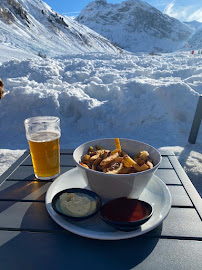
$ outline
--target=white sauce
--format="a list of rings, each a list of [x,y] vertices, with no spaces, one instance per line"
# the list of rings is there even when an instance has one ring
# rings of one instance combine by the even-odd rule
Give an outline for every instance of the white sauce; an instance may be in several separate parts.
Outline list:
[[[92,198],[94,200],[90,200],[89,197],[86,196],[82,194],[82,195],[77,194],[73,193],[63,193],[59,198],[59,206],[61,210],[64,214],[70,215],[74,217],[80,217],[88,215],[94,212],[96,208],[96,203],[94,199]]]

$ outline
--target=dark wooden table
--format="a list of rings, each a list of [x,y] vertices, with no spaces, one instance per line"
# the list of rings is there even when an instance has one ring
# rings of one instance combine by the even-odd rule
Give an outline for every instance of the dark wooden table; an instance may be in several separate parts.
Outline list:
[[[53,181],[40,181],[35,179],[30,154],[26,151],[0,178],[0,268],[1,270],[20,269],[94,269],[108,269],[113,270],[124,269],[167,269],[181,270],[190,269],[199,270],[202,266],[202,225],[201,221],[202,215],[201,199],[188,177],[172,152],[162,152],[163,160],[161,166],[155,174],[167,184],[172,196],[172,206],[168,215],[161,225],[148,233],[141,236],[123,240],[108,241],[85,238],[71,233],[63,229],[53,221],[46,210],[45,201],[45,193]],[[61,174],[73,168],[74,164],[72,158],[72,150],[61,150]]]

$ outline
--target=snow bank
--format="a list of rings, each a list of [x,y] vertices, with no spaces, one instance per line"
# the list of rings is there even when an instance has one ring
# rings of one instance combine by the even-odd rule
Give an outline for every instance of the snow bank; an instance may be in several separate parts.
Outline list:
[[[202,146],[201,142],[202,130],[201,128],[193,153],[189,147],[188,138],[199,94],[202,94],[202,55],[193,55],[189,52],[181,52],[179,53],[165,54],[152,56],[147,54],[129,54],[115,55],[96,53],[98,54],[87,54],[69,55],[63,58],[53,59],[46,58],[13,60],[0,63],[0,74],[5,84],[6,95],[0,102],[0,126],[1,132],[0,149],[18,149],[22,150],[28,148],[24,128],[24,120],[28,117],[40,115],[54,115],[60,117],[62,134],[61,141],[61,148],[73,148],[82,143],[93,139],[107,137],[119,137],[130,138],[146,142],[158,148],[163,147],[170,147],[179,155],[179,159],[186,170],[193,175],[201,176],[201,158]],[[183,154],[183,149],[190,149]]]
[[[25,118],[38,115],[55,115],[60,117],[62,130],[62,146],[67,147],[74,147],[82,142],[100,137],[111,137],[115,136],[133,138],[147,142],[157,147],[179,145],[183,145],[187,140],[192,121],[201,87],[202,70],[201,66],[202,60],[201,56],[193,56],[187,53],[156,56],[145,55],[126,55],[118,56],[101,54],[91,55],[93,54],[68,56],[62,59],[49,59],[13,60],[1,64],[1,76],[5,83],[6,96],[1,102],[1,118],[0,123],[2,128],[0,147],[9,147],[23,148],[27,146],[24,131],[23,123]]]

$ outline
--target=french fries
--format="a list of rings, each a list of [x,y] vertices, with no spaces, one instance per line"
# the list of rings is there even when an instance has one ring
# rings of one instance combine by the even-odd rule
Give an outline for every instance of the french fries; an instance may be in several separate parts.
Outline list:
[[[116,153],[122,151],[120,150],[116,148],[116,149],[111,152],[111,156],[112,155]]]
[[[124,163],[125,167],[134,167],[139,173],[141,171],[141,167],[137,164],[138,163],[134,161],[131,157],[127,156],[126,155]]]
[[[121,147],[119,138],[115,138],[115,143],[116,149],[121,150]]]
[[[145,160],[146,160],[149,155],[150,154],[146,151],[141,151],[139,157],[140,159]]]
[[[111,155],[108,157],[104,159],[100,162],[100,164],[103,168],[108,167],[108,165],[112,163],[119,155],[119,154],[117,151],[115,154]]]
[[[132,158],[126,153],[122,150],[119,138],[115,138],[114,140],[116,148],[112,151],[105,149],[101,146],[95,146],[95,150],[92,146],[90,146],[87,154],[86,153],[80,163],[83,166],[90,169],[107,173],[108,174],[126,174],[139,172],[147,170],[153,168],[153,161],[151,160],[147,151],[141,151]]]

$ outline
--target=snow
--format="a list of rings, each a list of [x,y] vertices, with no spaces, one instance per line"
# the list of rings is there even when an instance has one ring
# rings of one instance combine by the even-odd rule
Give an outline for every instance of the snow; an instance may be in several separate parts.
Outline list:
[[[0,45],[6,46],[13,55],[13,50],[21,55],[22,50],[26,55],[23,57],[35,57],[40,53],[45,56],[46,55],[56,57],[62,54],[68,54],[86,52],[104,52],[117,53],[119,50],[108,40],[92,30],[70,18],[64,17],[51,9],[48,5],[41,1],[37,0],[17,0],[17,1],[26,15],[24,19],[15,13],[15,9],[9,3],[7,0],[0,0],[2,1],[0,9]],[[9,21],[8,17],[3,17],[2,12],[8,10],[9,10],[13,17]],[[5,61],[3,50],[0,55],[4,58],[0,60]],[[11,2],[15,3],[17,2],[11,1]]]
[[[104,1],[95,1],[91,2],[84,8],[76,19],[79,22],[87,26],[103,36],[107,38],[125,50],[135,53],[138,52],[149,52],[153,51],[160,52],[171,52],[178,49],[186,48],[186,44],[188,43],[192,44],[192,36],[195,32],[194,27],[189,24],[185,24],[161,12],[144,1],[136,0],[128,0],[115,4]],[[201,44],[198,35],[195,40]]]
[[[188,139],[199,95],[202,94],[202,55],[197,52],[191,54],[191,45],[187,50],[169,53],[150,55],[150,49],[143,53],[128,53],[122,50],[98,34],[68,17],[63,17],[55,12],[47,5],[41,1],[35,0],[17,0],[27,15],[24,19],[14,12],[14,8],[5,0],[1,0],[0,16],[8,9],[12,12],[13,16],[10,22],[6,22],[4,17],[0,17],[0,75],[5,85],[6,96],[0,100],[0,175],[29,147],[25,136],[24,121],[27,117],[42,115],[54,115],[60,117],[62,134],[61,139],[61,148],[74,148],[82,143],[93,139],[111,137],[130,138],[148,143],[159,149],[169,149],[173,151],[198,191],[202,196],[202,126],[200,128],[196,144],[189,144]],[[195,30],[194,41],[200,47],[200,26]],[[150,6],[138,1],[146,9],[150,10]],[[146,44],[145,40],[141,39],[141,48]],[[120,26],[116,32],[117,38],[120,33]],[[121,6],[127,6],[127,2]],[[38,57],[39,51],[42,57]]]
[[[202,94],[202,55],[198,54],[193,55],[188,51],[178,52],[151,56],[147,53],[132,54],[128,53],[117,54],[103,53],[85,53],[64,55],[56,58],[30,58],[22,54],[18,57],[13,58],[10,48],[8,51],[4,50],[0,61],[0,75],[5,85],[6,96],[0,101],[0,173],[4,172],[28,147],[24,127],[24,120],[28,117],[40,115],[55,115],[61,119],[61,128],[62,132],[61,143],[61,148],[73,148],[86,141],[99,138],[111,137],[130,138],[148,143],[159,149],[170,149],[174,152],[198,191],[202,196],[202,141],[202,128],[200,128],[196,144],[192,145],[187,142],[199,95]],[[3,46],[0,43],[0,53]]]

